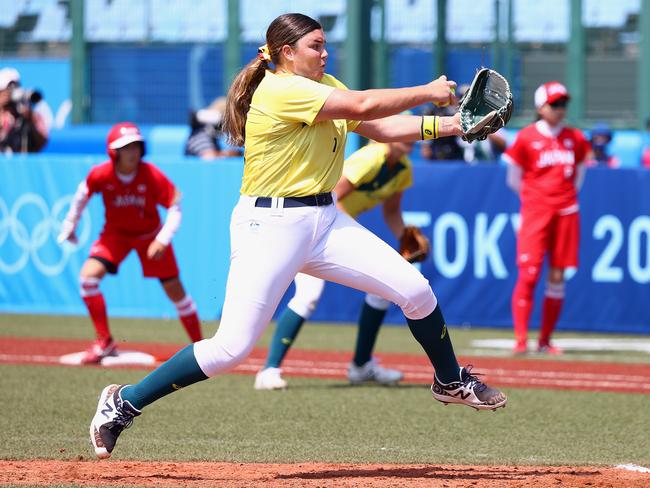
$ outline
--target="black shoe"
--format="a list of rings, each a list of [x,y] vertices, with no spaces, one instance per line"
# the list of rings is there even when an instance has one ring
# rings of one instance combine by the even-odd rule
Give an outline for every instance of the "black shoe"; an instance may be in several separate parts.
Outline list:
[[[110,457],[119,436],[123,430],[131,425],[134,417],[142,414],[127,401],[123,401],[120,394],[121,390],[128,385],[119,385],[113,384],[105,387],[100,396],[96,412],[90,424],[90,438],[96,454],[101,459]]]
[[[482,382],[475,376],[470,373],[473,366],[469,365],[460,369],[460,380],[446,384],[439,381],[434,374],[434,382],[431,387],[432,394],[435,399],[445,404],[454,403],[466,405],[474,408],[478,410],[495,410],[506,405],[507,401],[506,395],[497,389],[490,387]]]

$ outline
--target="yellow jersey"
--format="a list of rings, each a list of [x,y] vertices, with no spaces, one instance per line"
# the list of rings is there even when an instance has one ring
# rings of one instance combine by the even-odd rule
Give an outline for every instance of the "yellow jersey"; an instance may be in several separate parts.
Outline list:
[[[355,218],[361,213],[374,207],[398,192],[401,192],[413,185],[413,175],[412,164],[407,156],[403,156],[396,164],[389,168],[386,159],[388,148],[386,144],[373,143],[363,147],[348,157],[344,164],[343,175],[355,186],[355,190],[346,196],[341,203],[347,213]]]
[[[332,76],[325,74],[320,82],[289,73],[275,73],[268,70],[253,95],[245,127],[244,171],[241,190],[242,194],[252,196],[281,197],[313,195],[333,190],[342,173],[345,145],[347,132],[353,130],[359,125],[359,121],[331,120],[313,123],[326,100],[335,89],[346,89],[345,85]]]

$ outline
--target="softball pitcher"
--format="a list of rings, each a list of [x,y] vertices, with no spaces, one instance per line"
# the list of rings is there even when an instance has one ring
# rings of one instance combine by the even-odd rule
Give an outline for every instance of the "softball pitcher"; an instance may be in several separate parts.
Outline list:
[[[401,211],[402,192],[412,185],[413,177],[412,164],[407,156],[413,148],[413,143],[392,142],[385,144],[375,143],[363,147],[354,153],[344,162],[343,175],[334,189],[339,209],[355,218],[361,213],[383,202],[383,214],[388,227],[399,241],[405,227]],[[325,284],[323,280],[300,272],[294,280],[296,293],[278,320],[265,366],[256,376],[254,389],[263,390],[285,389],[288,383],[281,375],[280,366],[304,323],[314,311],[322,294]],[[360,316],[354,357],[348,369],[348,378],[351,384],[358,384],[369,381],[390,386],[404,378],[402,372],[380,366],[372,356],[378,332],[390,303],[377,295],[367,294]]]
[[[379,142],[404,141],[461,134],[458,113],[452,117],[420,117],[395,114],[427,102],[448,103],[455,83],[441,77],[425,85],[398,89],[351,91],[325,71],[327,56],[324,31],[318,22],[302,14],[286,14],[274,19],[266,33],[267,44],[259,48],[259,56],[240,71],[229,90],[224,130],[235,144],[244,145],[245,164],[240,199],[233,211],[231,221],[231,261],[220,327],[214,336],[183,349],[135,385],[109,385],[103,389],[89,431],[97,457],[109,457],[121,432],[140,414],[143,407],[172,392],[232,369],[246,358],[269,323],[282,295],[299,272],[362,290],[398,304],[406,316],[411,332],[423,347],[435,368],[432,389],[434,398],[445,403],[457,403],[491,411],[506,404],[505,394],[480,382],[468,369],[459,367],[438,302],[426,279],[391,247],[337,208],[332,190],[341,177],[346,133],[351,130]]]

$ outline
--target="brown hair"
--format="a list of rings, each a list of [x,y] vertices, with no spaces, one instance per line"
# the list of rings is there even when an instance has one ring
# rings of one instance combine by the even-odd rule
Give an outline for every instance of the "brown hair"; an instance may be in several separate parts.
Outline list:
[[[230,143],[237,146],[242,146],[245,141],[245,124],[251,101],[254,92],[264,76],[269,63],[259,55],[246,65],[235,78],[228,90],[223,129]],[[280,59],[280,51],[284,45],[295,46],[296,42],[309,33],[315,30],[322,29],[321,25],[315,20],[305,15],[297,13],[291,13],[282,15],[273,20],[266,31],[266,42],[272,63],[277,66]]]

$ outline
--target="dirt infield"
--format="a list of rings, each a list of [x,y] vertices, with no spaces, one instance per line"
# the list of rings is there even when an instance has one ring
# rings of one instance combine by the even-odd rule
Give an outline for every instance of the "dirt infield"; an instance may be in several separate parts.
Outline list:
[[[49,486],[54,484],[75,486],[204,487],[353,487],[535,487],[650,487],[650,473],[647,468],[629,467],[509,466],[415,465],[397,464],[388,465],[304,463],[288,464],[103,461],[80,459],[67,461],[53,460],[0,461],[0,486],[9,485]],[[532,358],[462,358],[464,362],[475,362],[487,381],[500,386],[650,394],[650,364],[641,365],[587,362],[549,361]],[[61,365],[60,356],[83,350],[88,341],[0,337],[0,364],[26,364]],[[349,357],[347,352],[292,350],[285,362],[283,370],[287,376],[319,377],[345,379]],[[427,360],[420,356],[404,354],[381,354],[382,363],[405,371],[405,382],[430,384],[432,372]],[[160,362],[173,355],[182,345],[141,343],[122,343],[119,347],[153,354]],[[266,356],[266,350],[255,349],[247,361],[233,371],[239,374],[252,374],[260,369]]]
[[[642,394],[650,394],[650,364],[624,364],[580,361],[551,361],[530,357],[522,359],[516,358],[460,358],[463,364],[474,363],[486,382],[503,387],[519,387],[561,390],[577,390]],[[0,363],[23,364],[41,364],[58,365],[62,355],[84,350],[87,346],[87,341],[0,336]],[[320,351],[292,349],[283,364],[283,374],[289,377],[293,376],[341,379],[346,378],[349,359],[349,352]],[[383,365],[404,371],[406,383],[432,383],[432,368],[424,355],[402,354],[380,354],[379,357]],[[166,360],[184,345],[145,343],[120,343],[119,348],[136,350],[151,354],[160,360]],[[263,366],[266,355],[265,349],[255,349],[247,360],[231,372],[239,374],[253,374]]]
[[[362,487],[367,488],[402,487],[549,487],[647,487],[650,483],[650,474],[618,468],[583,467],[513,466],[388,465],[361,465],[310,463],[286,464],[259,464],[148,462],[82,461],[0,461],[0,485],[12,483],[19,485],[45,486],[55,484],[69,484],[73,486],[116,486],[169,487],[176,486],[199,487],[241,487],[262,486],[266,488],[287,487]]]

